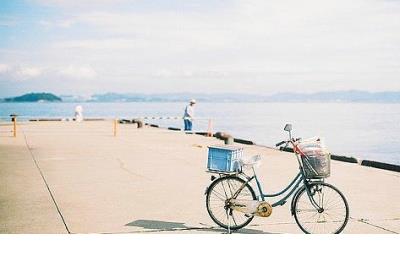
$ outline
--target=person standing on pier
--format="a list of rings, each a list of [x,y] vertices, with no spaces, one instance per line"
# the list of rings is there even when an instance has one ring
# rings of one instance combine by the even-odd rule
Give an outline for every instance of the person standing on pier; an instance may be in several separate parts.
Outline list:
[[[196,102],[193,98],[186,107],[184,113],[183,120],[184,118],[184,130],[187,131],[191,131],[192,129],[193,120],[194,116],[194,106],[196,103]]]
[[[82,106],[79,105],[75,107],[75,121],[79,122],[83,121],[83,113],[82,115],[83,110]]]

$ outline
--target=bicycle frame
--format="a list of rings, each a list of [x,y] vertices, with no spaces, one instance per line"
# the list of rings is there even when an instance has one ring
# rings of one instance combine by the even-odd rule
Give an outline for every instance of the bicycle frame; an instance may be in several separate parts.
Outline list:
[[[254,179],[257,186],[259,197],[258,201],[263,201],[267,198],[273,198],[282,195],[286,192],[288,192],[284,197],[276,202],[271,204],[272,207],[280,206],[284,205],[289,197],[299,190],[299,187],[302,183],[305,187],[306,191],[311,203],[316,209],[320,210],[321,208],[314,200],[310,190],[310,184],[323,183],[324,181],[323,179],[319,178],[311,180],[306,179],[303,163],[301,158],[304,154],[298,147],[296,141],[292,139],[291,133],[289,129],[289,141],[286,142],[286,146],[290,143],[293,147],[294,152],[299,165],[299,172],[286,188],[277,193],[269,194],[263,194],[262,186],[257,176],[254,165],[252,168],[254,174],[251,176],[246,175],[243,171],[238,174],[245,177],[246,179],[245,183],[235,192],[232,198],[236,198],[243,188],[248,184]],[[306,162],[308,163],[307,157]]]
[[[257,186],[258,193],[259,197],[259,201],[265,201],[266,198],[273,198],[282,195],[286,192],[289,191],[284,197],[277,201],[271,204],[272,207],[280,206],[284,205],[291,196],[299,191],[299,187],[302,183],[304,185],[311,203],[316,209],[320,209],[320,206],[316,203],[311,195],[311,192],[308,185],[310,183],[322,183],[323,181],[322,179],[318,179],[311,182],[304,178],[303,170],[300,164],[300,171],[295,177],[289,184],[288,186],[279,192],[271,194],[264,194],[262,188],[261,184],[253,167],[253,171],[254,175],[250,177],[243,172],[239,174],[246,178],[245,182],[234,194],[231,198],[236,198],[243,188],[248,184],[254,179]]]
[[[234,194],[233,198],[234,198],[239,194],[242,189],[243,188],[254,179],[257,186],[258,193],[260,197],[260,201],[264,201],[266,197],[267,198],[273,198],[282,195],[286,192],[289,191],[283,198],[276,202],[270,205],[273,207],[283,205],[292,194],[296,191],[297,191],[298,187],[304,182],[303,175],[300,171],[286,188],[277,193],[271,194],[264,194],[262,188],[262,186],[256,174],[250,177],[243,173],[242,174],[245,178],[246,176],[246,181],[238,191]]]
[[[315,184],[316,183],[322,183],[324,179],[316,179],[311,182],[306,179],[305,176],[302,160],[299,157],[299,153],[296,145],[292,142],[295,149],[296,158],[299,164],[299,171],[295,178],[290,182],[288,186],[279,192],[271,194],[264,194],[261,183],[258,178],[254,166],[252,169],[254,174],[251,176],[246,175],[244,172],[239,173],[246,178],[245,183],[240,187],[232,197],[232,198],[236,198],[236,197],[241,191],[244,187],[254,179],[257,186],[258,193],[260,201],[264,201],[266,197],[267,198],[273,198],[282,195],[287,192],[289,192],[285,196],[276,202],[271,204],[272,207],[281,206],[286,203],[288,198],[292,196],[295,192],[299,191],[299,186],[303,184],[304,185],[311,203],[315,208],[320,209],[319,205],[315,201],[312,196],[308,185],[311,183]]]

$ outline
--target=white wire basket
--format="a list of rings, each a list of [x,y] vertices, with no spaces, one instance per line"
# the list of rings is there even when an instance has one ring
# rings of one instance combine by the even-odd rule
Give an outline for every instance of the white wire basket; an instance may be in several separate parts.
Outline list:
[[[261,164],[261,156],[259,155],[255,155],[249,158],[243,158],[240,160],[240,164],[243,169],[245,169],[258,168]]]

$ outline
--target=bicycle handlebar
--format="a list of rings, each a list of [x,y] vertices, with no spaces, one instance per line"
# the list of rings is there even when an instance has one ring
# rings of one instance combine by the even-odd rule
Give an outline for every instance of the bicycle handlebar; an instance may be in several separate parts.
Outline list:
[[[287,144],[292,143],[293,145],[293,143],[298,141],[302,139],[300,138],[294,138],[296,139],[292,138],[294,139],[287,141],[282,141],[276,144],[275,146],[277,147],[281,146],[281,145],[286,143]]]

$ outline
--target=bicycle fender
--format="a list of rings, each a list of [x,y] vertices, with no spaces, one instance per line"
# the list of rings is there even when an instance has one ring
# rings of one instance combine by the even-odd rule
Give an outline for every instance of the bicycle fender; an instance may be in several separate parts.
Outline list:
[[[294,204],[301,191],[305,189],[305,186],[304,185],[302,186],[297,190],[292,198],[291,204],[291,208],[290,210],[293,217],[294,214]]]
[[[211,187],[213,183],[217,182],[218,180],[222,178],[223,177],[218,177],[220,178],[212,179],[212,182],[207,186],[205,190],[204,195],[207,195],[210,187]]]
[[[207,195],[209,187],[210,186],[207,186],[204,192],[204,195]]]
[[[226,177],[220,177],[215,179],[209,184],[210,185],[206,187],[204,195],[207,195],[209,190],[209,189],[212,185],[213,184],[217,182],[221,179],[223,179]],[[241,178],[236,176],[236,178],[242,180],[243,182],[247,182]]]

